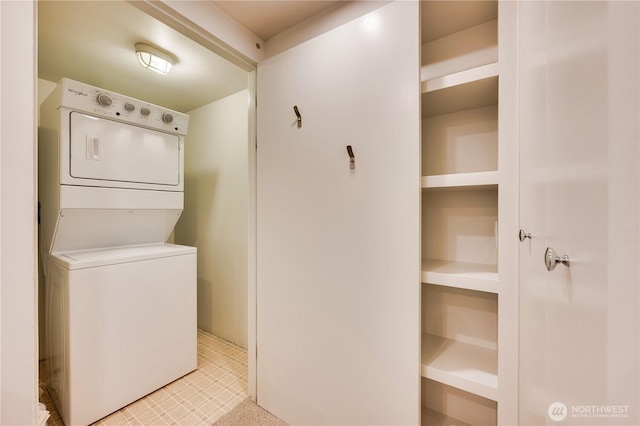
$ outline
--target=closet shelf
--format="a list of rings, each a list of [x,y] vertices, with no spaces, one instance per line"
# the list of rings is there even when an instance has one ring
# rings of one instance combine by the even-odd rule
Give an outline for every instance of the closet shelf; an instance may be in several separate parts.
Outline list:
[[[498,62],[494,63],[483,65],[462,71],[439,77],[430,79],[426,79],[426,67],[423,66],[421,72],[421,92],[426,93],[474,82],[498,76],[499,69]]]
[[[423,407],[422,412],[421,425],[428,426],[470,426],[469,424],[460,421],[456,419],[445,415],[436,411]]]
[[[422,188],[428,189],[433,188],[452,188],[454,187],[468,189],[475,187],[479,189],[484,189],[484,187],[496,185],[498,184],[498,171],[487,171],[485,172],[461,173],[441,175],[425,176],[422,177],[421,184]]]
[[[497,63],[495,63],[423,82],[421,100],[422,116],[427,117],[489,106],[498,104],[498,88]]]
[[[489,265],[430,259],[422,259],[422,282],[432,284],[486,292],[498,294],[498,274],[496,265]]]
[[[482,347],[429,334],[422,333],[422,364],[421,369],[423,377],[448,385],[497,402],[498,395],[497,384],[497,350]]]

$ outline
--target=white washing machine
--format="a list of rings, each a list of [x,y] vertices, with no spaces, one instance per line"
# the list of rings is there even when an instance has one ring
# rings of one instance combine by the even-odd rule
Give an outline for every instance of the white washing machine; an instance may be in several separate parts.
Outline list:
[[[196,279],[196,248],[165,243],[182,211],[184,182],[184,141],[189,116],[68,79],[62,79],[55,90],[42,106],[39,145],[40,250],[45,272],[45,352],[49,362],[49,389],[62,419],[67,426],[90,424],[197,368]]]

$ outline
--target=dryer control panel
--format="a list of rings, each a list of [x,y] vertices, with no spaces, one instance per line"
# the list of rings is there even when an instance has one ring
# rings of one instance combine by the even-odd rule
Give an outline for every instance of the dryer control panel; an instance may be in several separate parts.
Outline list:
[[[62,90],[60,106],[65,107],[98,116],[180,135],[186,135],[188,126],[189,115],[175,111],[83,83],[64,78],[59,81],[58,89]]]

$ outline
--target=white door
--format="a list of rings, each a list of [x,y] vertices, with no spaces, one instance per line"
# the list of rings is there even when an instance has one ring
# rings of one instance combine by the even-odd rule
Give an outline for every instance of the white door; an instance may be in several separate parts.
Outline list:
[[[291,424],[417,424],[419,420],[419,334],[420,314],[419,203],[420,199],[418,9],[417,2],[397,2],[385,6],[263,62],[258,66],[257,236],[257,403]],[[347,146],[353,149],[355,168],[351,169]],[[297,123],[294,105],[301,115],[301,127]]]
[[[640,2],[519,2],[520,180],[520,225],[533,236],[520,244],[520,425],[562,424],[573,425],[640,425],[639,280],[639,211],[640,33]],[[557,264],[554,270],[548,271],[544,261],[546,247],[554,248],[559,256],[568,255],[570,265]]]

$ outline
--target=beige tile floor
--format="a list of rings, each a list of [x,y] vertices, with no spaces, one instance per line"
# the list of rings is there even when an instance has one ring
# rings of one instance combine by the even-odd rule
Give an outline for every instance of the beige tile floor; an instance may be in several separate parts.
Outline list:
[[[233,408],[248,396],[247,365],[247,354],[246,350],[201,330],[198,330],[198,368],[193,372],[175,381],[108,416],[98,421],[93,425],[210,425]],[[56,410],[46,390],[40,399],[47,407],[51,415],[47,422],[48,426],[60,426],[64,424]],[[40,383],[46,382],[46,365],[40,363]]]

